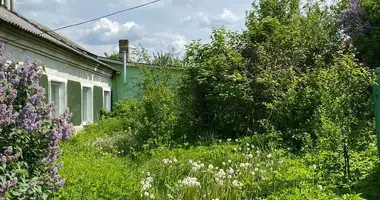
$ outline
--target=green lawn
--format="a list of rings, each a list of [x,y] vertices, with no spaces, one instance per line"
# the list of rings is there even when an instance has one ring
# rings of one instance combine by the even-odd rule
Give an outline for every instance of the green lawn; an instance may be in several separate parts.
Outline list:
[[[377,159],[375,146],[373,146],[365,152],[352,154],[352,173],[360,172],[359,179],[354,181],[350,186],[339,184],[338,175],[341,173],[331,170],[326,155],[307,154],[300,156],[296,156],[284,150],[260,146],[256,139],[248,138],[237,141],[216,141],[212,146],[201,146],[193,147],[186,145],[171,150],[163,147],[155,150],[140,153],[134,152],[127,156],[120,156],[120,152],[113,152],[94,145],[114,132],[119,122],[115,120],[108,120],[98,125],[94,125],[79,133],[70,141],[63,144],[63,155],[61,159],[64,165],[60,173],[66,180],[65,187],[55,194],[55,198],[60,199],[208,199],[257,199],[261,198],[278,199],[360,199],[359,194],[363,197],[370,199],[378,199],[379,174],[376,168]]]

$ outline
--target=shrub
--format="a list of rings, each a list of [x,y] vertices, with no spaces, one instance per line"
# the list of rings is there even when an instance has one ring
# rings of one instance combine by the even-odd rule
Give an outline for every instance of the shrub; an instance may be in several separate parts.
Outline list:
[[[138,101],[133,99],[120,101],[115,106],[113,111],[106,116],[119,119],[123,130],[116,133],[109,138],[108,142],[114,141],[113,144],[119,143],[118,144],[120,151],[129,152],[130,148],[137,150],[142,150],[144,145],[146,144],[151,147],[156,147],[160,145],[168,145],[171,141],[174,131],[174,127],[177,121],[177,113],[176,108],[177,104],[177,100],[175,92],[164,85],[165,83],[155,81],[150,71],[142,68],[145,76],[141,101]],[[112,137],[117,137],[121,140],[116,143],[116,138],[112,139]]]
[[[38,83],[44,70],[38,62],[31,63],[28,58],[24,63],[14,61],[10,61],[8,57],[4,56],[4,46],[0,42],[0,153],[0,198],[13,199],[23,199],[30,198],[45,199],[49,194],[58,189],[64,184],[64,180],[57,174],[62,165],[55,162],[61,153],[58,143],[61,139],[66,140],[70,138],[73,130],[71,125],[67,122],[70,116],[68,109],[59,117],[51,117],[51,111],[54,109],[53,104],[45,104],[43,100],[45,96],[45,90]]]

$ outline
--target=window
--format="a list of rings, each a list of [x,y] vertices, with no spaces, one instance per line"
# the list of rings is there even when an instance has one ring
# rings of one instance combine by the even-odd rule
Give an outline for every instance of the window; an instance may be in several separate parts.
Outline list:
[[[55,108],[56,109],[52,112],[53,116],[58,116],[63,113],[65,106],[64,104],[65,102],[64,83],[51,81],[51,100],[54,104]]]
[[[83,104],[82,108],[83,118],[83,123],[86,124],[92,122],[92,92],[90,87],[83,87],[82,92],[82,98]]]
[[[110,98],[111,100],[110,93],[109,91],[104,91],[104,94],[103,105],[104,103],[103,107],[105,110],[110,111],[111,105]]]

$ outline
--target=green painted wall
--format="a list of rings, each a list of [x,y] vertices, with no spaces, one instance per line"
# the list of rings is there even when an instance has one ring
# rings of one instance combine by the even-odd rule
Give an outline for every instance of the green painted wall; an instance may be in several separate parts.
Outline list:
[[[98,121],[100,118],[100,112],[103,108],[103,89],[101,87],[95,86],[93,88],[93,113],[94,121]]]
[[[112,105],[114,105],[117,101],[121,100],[130,99],[134,99],[139,100],[141,96],[142,92],[142,86],[144,79],[144,74],[139,66],[127,66],[127,83],[124,83],[123,69],[123,65],[120,65],[112,63],[107,63],[106,63],[120,71],[120,74],[116,74],[113,78],[112,83]],[[183,73],[183,69],[177,68],[162,68],[144,67],[152,71],[153,76],[158,76],[163,75],[167,77],[170,76],[176,78],[174,79],[179,79]]]
[[[49,83],[47,75],[43,74],[40,80],[40,87],[41,85],[44,89],[45,87],[45,97],[44,102],[47,103],[48,103],[49,90],[48,87]]]
[[[72,114],[71,122],[72,122],[74,126],[80,126],[82,121],[82,114],[81,92],[82,88],[81,87],[81,83],[79,82],[68,80],[67,85],[67,98],[68,102],[67,102],[69,109]]]

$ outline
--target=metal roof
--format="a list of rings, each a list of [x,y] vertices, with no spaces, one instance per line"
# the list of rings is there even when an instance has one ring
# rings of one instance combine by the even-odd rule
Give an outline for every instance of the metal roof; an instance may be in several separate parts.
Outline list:
[[[103,66],[118,72],[118,70],[96,59],[96,55],[91,53],[67,38],[58,34],[58,33],[52,31],[47,27],[36,22],[28,19],[15,12],[9,10],[3,6],[0,6],[0,20],[5,22],[39,37],[54,43],[82,56],[86,58],[96,62]],[[22,40],[22,38],[19,39]]]

